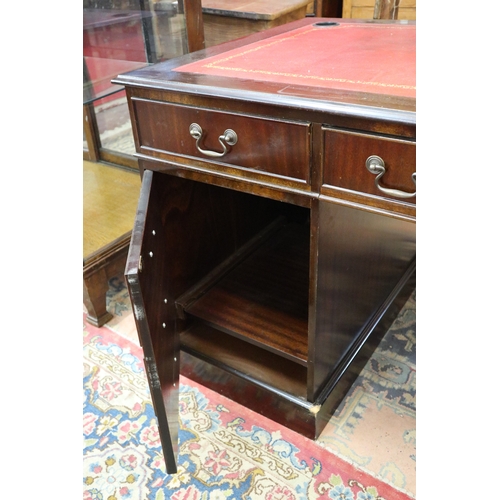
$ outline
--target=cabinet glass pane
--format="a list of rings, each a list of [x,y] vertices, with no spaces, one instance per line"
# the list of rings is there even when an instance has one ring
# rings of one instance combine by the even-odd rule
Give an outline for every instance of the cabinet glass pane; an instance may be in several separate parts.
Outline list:
[[[94,106],[99,133],[102,148],[126,154],[133,155],[135,151],[134,141],[126,98],[124,90],[106,99],[106,98],[95,102]]]
[[[101,144],[101,148],[131,155],[134,151],[131,127],[125,94],[121,87],[110,83],[117,75],[151,64],[179,56],[188,52],[185,17],[177,1],[167,0],[83,0],[83,54],[84,62],[83,81],[84,87],[83,100],[84,104],[93,103],[95,114],[97,131]],[[85,151],[89,139],[84,135],[83,145]]]

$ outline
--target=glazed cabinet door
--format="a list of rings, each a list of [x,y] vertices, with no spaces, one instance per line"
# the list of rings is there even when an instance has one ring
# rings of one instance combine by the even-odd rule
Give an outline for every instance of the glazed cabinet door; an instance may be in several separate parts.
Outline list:
[[[143,348],[145,365],[152,399],[158,422],[158,427],[168,474],[175,474],[178,448],[178,398],[179,376],[179,341],[175,326],[175,301],[169,288],[168,269],[165,264],[167,251],[165,227],[161,220],[157,199],[160,194],[153,183],[153,172],[145,170],[142,185],[125,273],[127,284],[133,307],[134,315],[140,341]]]

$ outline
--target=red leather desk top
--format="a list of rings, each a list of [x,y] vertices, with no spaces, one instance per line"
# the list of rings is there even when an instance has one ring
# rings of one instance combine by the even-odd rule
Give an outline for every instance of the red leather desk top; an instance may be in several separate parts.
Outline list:
[[[377,24],[343,23],[336,26],[317,26],[313,24],[300,28],[211,57],[179,67],[174,71],[274,82],[292,85],[303,85],[408,97],[416,97],[416,24]]]

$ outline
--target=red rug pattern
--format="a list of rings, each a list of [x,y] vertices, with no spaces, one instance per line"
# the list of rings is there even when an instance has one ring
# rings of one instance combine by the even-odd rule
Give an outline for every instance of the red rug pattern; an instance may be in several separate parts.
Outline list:
[[[243,499],[283,500],[314,499],[370,500],[406,500],[410,497],[338,457],[315,443],[186,378],[181,377],[179,412],[180,426],[179,471],[174,475],[167,475],[161,451],[156,420],[151,402],[142,360],[142,348],[106,327],[98,329],[86,323],[84,315],[84,399],[83,422],[84,445],[83,464],[83,498],[87,500],[152,499],[196,500]]]

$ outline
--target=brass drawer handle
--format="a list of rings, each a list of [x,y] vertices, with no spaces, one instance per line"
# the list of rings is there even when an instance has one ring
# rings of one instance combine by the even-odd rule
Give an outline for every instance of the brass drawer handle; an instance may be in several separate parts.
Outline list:
[[[196,139],[196,147],[200,153],[210,157],[222,157],[226,155],[230,150],[232,146],[236,144],[238,139],[236,133],[231,129],[225,130],[223,134],[219,136],[219,141],[223,148],[223,152],[220,152],[202,149],[199,145],[204,133],[200,125],[196,123],[192,123],[189,128],[189,132],[192,137]]]
[[[378,156],[372,155],[367,158],[366,163],[366,167],[370,173],[377,175],[374,181],[377,188],[384,193],[394,197],[403,198],[411,198],[416,196],[416,189],[414,193],[411,193],[381,186],[380,181],[382,177],[386,172],[384,160]],[[416,187],[416,172],[414,172],[411,177]]]

